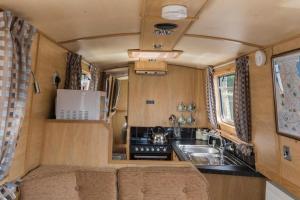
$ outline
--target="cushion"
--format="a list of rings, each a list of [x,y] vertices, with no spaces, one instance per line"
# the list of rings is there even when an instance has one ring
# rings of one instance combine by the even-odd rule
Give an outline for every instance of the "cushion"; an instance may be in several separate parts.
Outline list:
[[[76,173],[77,179],[77,183],[79,190],[79,195],[82,200],[116,200],[117,198],[117,185],[116,170],[114,169],[103,169],[102,171],[98,170],[99,171],[81,170],[77,171]]]
[[[76,175],[73,171],[72,173],[66,173],[52,176],[39,178],[37,179],[33,179],[22,182],[21,187],[21,199],[24,200],[80,200],[78,191],[76,190],[77,186],[76,181]]]
[[[122,200],[191,200],[208,200],[208,184],[204,176],[196,169],[192,167],[144,167],[146,168],[138,167],[121,168],[118,173],[118,177],[119,199]]]
[[[31,171],[25,176],[23,180],[25,181],[33,179],[35,179],[52,176],[61,174],[73,172],[82,168],[74,166],[67,166],[51,165],[47,165],[45,166],[41,166]]]

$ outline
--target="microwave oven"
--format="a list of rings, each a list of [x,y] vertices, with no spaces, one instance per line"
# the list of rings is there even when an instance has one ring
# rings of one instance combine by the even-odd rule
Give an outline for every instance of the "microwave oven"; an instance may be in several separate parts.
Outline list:
[[[56,106],[55,111],[56,119],[69,120],[106,120],[107,107],[106,94],[105,92],[99,91],[75,90],[61,89],[57,89]]]

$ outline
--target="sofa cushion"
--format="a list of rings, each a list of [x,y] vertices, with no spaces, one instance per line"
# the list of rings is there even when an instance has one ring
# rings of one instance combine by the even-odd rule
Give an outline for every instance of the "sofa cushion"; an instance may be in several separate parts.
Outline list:
[[[66,174],[61,174],[47,177],[43,177],[38,179],[33,179],[22,182],[21,187],[21,199],[24,200],[76,200],[80,200],[78,191],[76,190],[77,186],[76,181],[76,174],[74,173],[64,173]]]
[[[80,200],[117,200],[117,180],[116,176],[117,170],[114,168],[93,168],[70,166],[41,166],[28,174],[24,179],[24,183],[31,181],[35,182],[37,180],[42,179],[48,177],[58,176],[73,172],[76,174],[76,180],[77,184],[76,188],[79,193]],[[26,187],[21,187],[21,192],[28,192]]]
[[[51,165],[47,165],[45,166],[41,166],[33,170],[29,173],[23,178],[24,181],[46,177],[62,174],[67,173],[74,172],[78,170],[82,169],[82,167],[73,166],[69,166]]]
[[[208,194],[208,184],[206,180],[202,174],[196,169],[192,167],[147,167],[143,168],[139,167],[132,167],[128,168],[123,168],[119,170],[118,175],[119,199],[122,200],[191,200],[205,200],[209,199]]]
[[[117,185],[116,170],[114,169],[107,170],[109,169],[106,170],[98,171],[82,170],[76,171],[77,180],[77,184],[79,188],[79,195],[82,200],[116,200],[117,198]]]

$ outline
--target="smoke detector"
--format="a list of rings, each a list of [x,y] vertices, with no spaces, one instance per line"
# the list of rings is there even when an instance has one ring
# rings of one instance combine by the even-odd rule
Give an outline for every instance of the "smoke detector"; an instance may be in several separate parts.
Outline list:
[[[161,14],[162,18],[169,20],[181,20],[187,18],[187,7],[182,5],[169,5],[162,7],[162,12]]]

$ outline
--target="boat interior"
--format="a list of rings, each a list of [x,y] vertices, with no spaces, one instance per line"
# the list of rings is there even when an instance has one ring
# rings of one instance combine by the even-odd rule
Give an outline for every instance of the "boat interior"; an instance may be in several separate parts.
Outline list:
[[[300,198],[300,0],[82,0],[0,0],[0,200],[233,200],[295,200]]]

